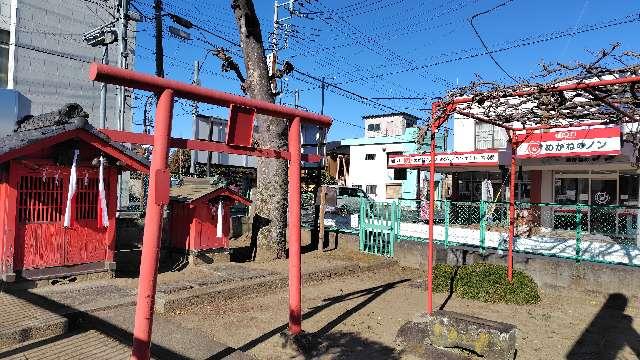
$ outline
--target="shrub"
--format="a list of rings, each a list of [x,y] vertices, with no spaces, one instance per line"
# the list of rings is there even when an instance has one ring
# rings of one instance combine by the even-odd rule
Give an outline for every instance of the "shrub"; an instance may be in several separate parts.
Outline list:
[[[445,264],[435,264],[434,269],[434,281],[433,288],[435,292],[449,292],[453,278],[453,291],[458,297],[490,303],[504,303],[521,305],[539,303],[540,297],[537,284],[528,274],[518,270],[513,271],[513,282],[509,283],[506,277],[507,266],[485,263],[477,263],[456,267]]]

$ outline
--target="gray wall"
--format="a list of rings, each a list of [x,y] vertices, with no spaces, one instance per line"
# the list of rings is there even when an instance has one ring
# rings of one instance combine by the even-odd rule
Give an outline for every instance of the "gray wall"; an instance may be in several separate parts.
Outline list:
[[[210,124],[213,124],[212,141],[220,142],[224,142],[226,138],[226,134],[227,120],[225,119],[214,117],[202,117],[202,119],[206,119],[206,121],[198,120],[199,128],[198,139],[206,140],[208,136]],[[212,164],[216,164],[234,166],[256,168],[256,158],[251,156],[230,154],[212,152]],[[197,159],[199,163],[206,164],[207,158],[207,151],[198,151]]]
[[[94,48],[85,44],[82,38],[82,34],[113,19],[104,7],[114,12],[111,8],[113,1],[56,0],[13,0],[17,2],[16,21],[14,88],[30,98],[32,105],[32,113],[37,114],[54,110],[69,102],[78,102],[90,115],[90,122],[95,125],[99,124],[100,84],[88,80],[89,62],[100,62],[102,57],[102,47]],[[117,128],[117,107],[116,87],[109,86],[107,96],[107,128]],[[0,25],[6,27],[10,22],[10,0],[1,0]],[[117,43],[110,45],[110,64],[117,65],[116,55],[118,50]],[[125,118],[125,129],[131,129],[131,112],[128,111]],[[129,47],[133,48],[134,42],[130,41]],[[126,103],[132,104],[129,96]]]

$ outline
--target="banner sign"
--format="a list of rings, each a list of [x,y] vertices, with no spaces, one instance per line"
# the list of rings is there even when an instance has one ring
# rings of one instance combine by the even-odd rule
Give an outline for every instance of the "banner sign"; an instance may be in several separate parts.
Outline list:
[[[492,151],[457,153],[444,153],[436,154],[435,158],[436,166],[498,166],[498,151]],[[388,163],[388,168],[422,168],[427,166],[431,163],[431,158],[430,154],[412,154],[408,155],[397,155],[389,156]]]
[[[522,143],[518,146],[517,153],[517,158],[524,158],[565,157],[574,157],[604,155],[619,155],[621,152],[621,134],[620,127],[607,127],[583,129],[561,129],[544,132],[537,131],[530,134],[516,134],[516,140]]]

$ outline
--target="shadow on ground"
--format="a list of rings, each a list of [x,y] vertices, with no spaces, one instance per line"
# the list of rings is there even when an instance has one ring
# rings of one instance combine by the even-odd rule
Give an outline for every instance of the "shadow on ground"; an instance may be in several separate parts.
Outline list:
[[[392,360],[401,358],[401,355],[393,348],[379,342],[370,340],[352,332],[332,331],[322,336],[318,341],[317,347],[304,357],[307,358],[316,358],[321,355],[330,357],[332,359],[365,359],[370,360],[381,359],[387,359]]]
[[[328,308],[350,300],[363,298],[360,302],[352,306],[316,331],[307,335],[310,339],[308,346],[298,346],[298,352],[306,358],[314,358],[326,354],[331,354],[332,358],[343,359],[365,359],[369,360],[382,359],[400,359],[399,354],[392,348],[378,342],[363,338],[356,334],[332,330],[356,313],[361,310],[388,291],[403,283],[410,281],[409,278],[396,281],[344,294],[334,297],[323,299],[323,303],[310,309],[302,315],[303,320],[309,319]],[[240,351],[247,352],[277,335],[286,333],[289,324],[283,324],[238,347]],[[208,360],[222,359],[229,354],[227,350],[211,356]],[[372,351],[364,350],[367,348]]]
[[[620,352],[627,346],[629,346],[637,358],[640,358],[640,335],[632,326],[633,321],[632,317],[624,313],[628,305],[629,300],[625,295],[618,293],[612,293],[605,302],[591,322],[576,341],[571,349],[566,356],[566,360],[612,360],[617,359]]]
[[[83,332],[94,330],[105,335],[121,344],[130,348],[133,341],[133,333],[127,329],[103,319],[97,316],[74,308],[50,299],[46,297],[23,290],[7,288],[5,292],[10,295],[28,302],[41,308],[60,315],[68,319],[69,328],[67,333],[57,336],[26,343],[10,349],[0,350],[0,359],[18,355],[28,351],[50,345],[54,342],[66,339]],[[156,342],[151,342],[151,353],[154,359],[189,359],[189,357],[168,347],[161,345]],[[218,349],[214,353],[225,353],[231,356],[235,351],[235,349],[228,347],[222,350]]]

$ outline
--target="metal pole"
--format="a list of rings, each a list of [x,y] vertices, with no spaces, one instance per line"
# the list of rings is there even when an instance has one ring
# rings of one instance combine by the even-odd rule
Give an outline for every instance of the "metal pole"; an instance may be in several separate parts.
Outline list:
[[[149,188],[145,220],[137,300],[136,305],[132,354],[132,359],[149,359],[156,287],[161,234],[161,227],[163,208],[168,202],[169,183],[168,156],[174,96],[172,90],[165,90],[159,97],[156,114],[153,150],[151,160]]]
[[[199,126],[197,117],[198,113],[198,102],[193,101],[192,106],[192,117],[193,115],[192,124],[192,139],[199,139]],[[196,165],[198,161],[198,151],[192,149],[191,153],[190,170],[190,174],[194,175],[196,171]],[[194,63],[194,67],[193,84],[199,86],[200,84],[199,76],[200,68],[200,63],[196,60]]]
[[[100,96],[101,94],[100,105],[100,128],[102,129],[106,128],[106,103],[107,87],[107,83],[102,83],[101,87],[101,91]],[[108,64],[108,45],[105,45],[103,51],[102,64]]]
[[[515,188],[516,166],[516,158],[517,146],[514,141],[516,134],[512,131],[511,138],[511,142],[512,151],[511,158],[510,181],[509,215],[510,220],[509,223],[509,240],[508,245],[507,268],[507,277],[510,283],[512,281],[513,263],[513,243],[515,227]]]
[[[302,332],[301,321],[301,211],[301,188],[300,184],[301,162],[301,142],[300,135],[301,121],[300,117],[295,117],[290,125],[288,139],[288,148],[290,154],[289,173],[289,217],[288,221],[289,253],[289,331],[292,335],[296,335]]]

